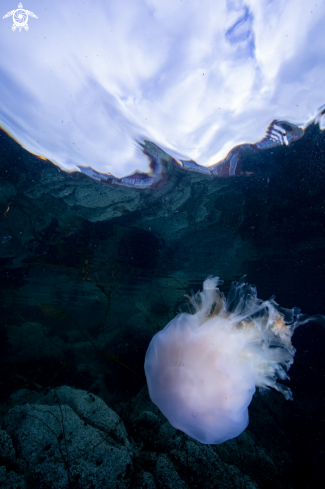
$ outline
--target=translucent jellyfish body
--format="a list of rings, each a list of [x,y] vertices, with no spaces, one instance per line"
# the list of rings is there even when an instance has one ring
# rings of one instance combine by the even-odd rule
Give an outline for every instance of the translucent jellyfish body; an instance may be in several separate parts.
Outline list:
[[[287,372],[293,362],[295,350],[290,341],[295,328],[313,318],[302,316],[297,308],[289,310],[280,308],[274,300],[263,301],[257,298],[256,288],[242,282],[232,283],[227,300],[216,286],[222,282],[216,277],[205,280],[203,290],[190,298],[192,313],[180,313],[161,331],[154,336],[146,353],[145,368],[150,397],[173,426],[204,444],[218,444],[239,435],[248,425],[248,408],[256,387],[267,388],[271,387],[283,393],[286,399],[292,399],[291,390],[286,386],[276,381],[279,379],[288,379]]]

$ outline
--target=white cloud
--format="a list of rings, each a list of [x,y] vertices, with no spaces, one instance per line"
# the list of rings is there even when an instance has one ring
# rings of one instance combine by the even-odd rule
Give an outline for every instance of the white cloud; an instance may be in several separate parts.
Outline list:
[[[260,140],[271,119],[280,118],[299,123],[309,120],[317,107],[324,103],[325,73],[324,53],[325,39],[325,3],[311,4],[302,0],[248,0],[244,1],[206,0],[121,0],[113,2],[85,0],[81,2],[72,1],[26,0],[23,8],[33,11],[39,19],[29,18],[29,32],[12,31],[12,17],[0,20],[0,92],[0,123],[16,137],[27,149],[52,159],[66,169],[84,165],[122,177],[136,169],[147,170],[147,163],[136,142],[145,136],[175,154],[194,159],[200,164],[209,165],[223,158],[233,145]],[[1,3],[2,14],[17,8],[16,1],[6,0]]]

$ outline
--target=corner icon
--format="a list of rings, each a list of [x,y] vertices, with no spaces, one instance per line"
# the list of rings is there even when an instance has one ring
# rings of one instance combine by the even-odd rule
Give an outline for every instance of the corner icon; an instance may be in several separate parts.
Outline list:
[[[7,18],[11,16],[13,17],[13,21],[12,30],[14,31],[18,28],[20,32],[23,27],[27,32],[29,29],[28,22],[28,18],[29,16],[38,19],[38,17],[32,12],[28,10],[23,9],[23,5],[19,2],[18,9],[10,11],[5,16],[4,14],[3,19]]]

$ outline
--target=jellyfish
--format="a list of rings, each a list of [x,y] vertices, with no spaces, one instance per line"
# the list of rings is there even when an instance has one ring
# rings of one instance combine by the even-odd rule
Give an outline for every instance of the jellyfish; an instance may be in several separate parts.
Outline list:
[[[191,296],[189,300],[190,313],[181,312],[152,338],[145,357],[145,371],[150,397],[173,427],[177,428],[203,444],[219,444],[236,437],[246,429],[249,420],[248,407],[257,388],[264,389],[273,388],[283,394],[288,401],[293,398],[289,387],[277,381],[288,379],[287,373],[294,360],[295,350],[291,341],[295,329],[300,325],[312,320],[325,323],[323,316],[309,317],[300,313],[299,308],[285,309],[278,306],[273,297],[266,301],[258,300],[256,287],[244,282],[244,278],[232,284],[227,299],[217,286],[223,282],[217,277],[209,277],[203,283],[203,291]]]

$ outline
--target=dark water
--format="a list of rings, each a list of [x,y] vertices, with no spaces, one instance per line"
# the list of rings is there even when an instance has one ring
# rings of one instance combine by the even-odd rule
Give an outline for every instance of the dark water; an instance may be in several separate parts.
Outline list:
[[[152,337],[176,315],[190,290],[198,291],[207,275],[219,275],[224,281],[223,291],[227,293],[232,282],[247,274],[247,281],[256,285],[259,298],[266,299],[273,295],[281,306],[289,308],[297,306],[306,314],[324,314],[325,249],[324,134],[311,125],[303,138],[289,145],[263,150],[244,148],[240,156],[246,175],[225,178],[185,171],[162,160],[168,178],[162,184],[147,190],[112,186],[95,181],[82,174],[68,174],[28,153],[5,134],[0,133],[0,262],[1,312],[0,347],[0,392],[2,428],[12,439],[16,459],[1,451],[0,463],[7,471],[6,487],[16,487],[13,481],[15,476],[22,487],[154,487],[305,488],[325,487],[324,462],[325,329],[317,323],[308,323],[295,332],[293,342],[297,351],[289,382],[295,400],[287,402],[278,392],[256,393],[250,407],[250,422],[246,432],[234,440],[217,446],[203,446],[175,430],[166,436],[169,427],[148,398],[143,367],[145,353]],[[57,431],[43,418],[42,427],[52,438],[53,453],[44,455],[46,447],[33,460],[24,447],[36,436],[34,424],[26,426],[13,420],[34,418],[29,406],[43,406],[41,399],[53,388],[56,393],[60,386],[70,386],[96,395],[121,417],[129,439],[127,470],[106,482],[93,482],[106,463],[97,463],[91,477],[84,474],[69,447],[65,420],[59,395],[60,417]],[[93,443],[83,450],[72,442],[79,463],[89,464],[89,457],[105,445]],[[115,439],[114,450],[122,449]]]

